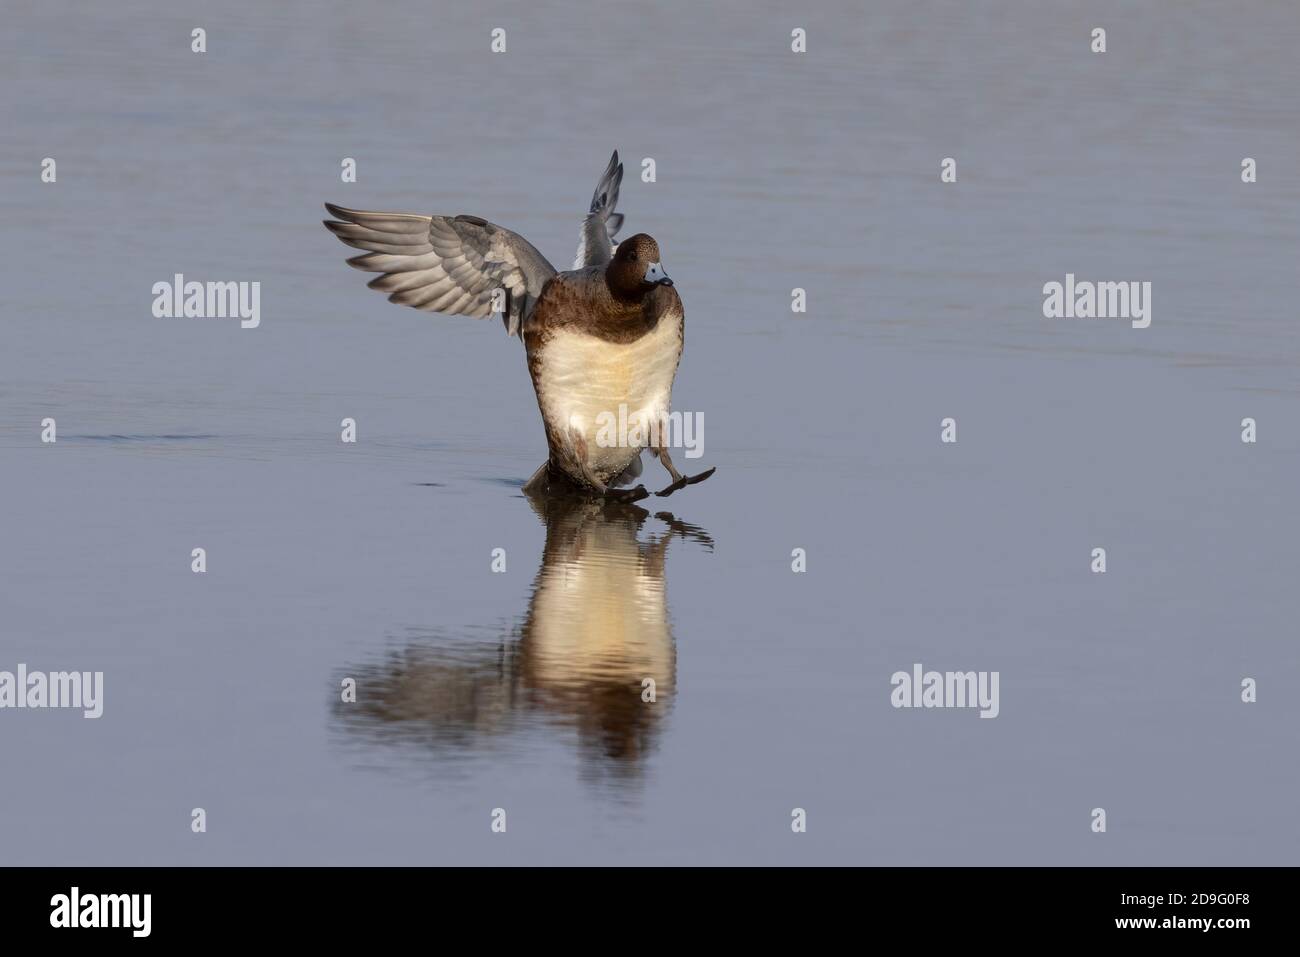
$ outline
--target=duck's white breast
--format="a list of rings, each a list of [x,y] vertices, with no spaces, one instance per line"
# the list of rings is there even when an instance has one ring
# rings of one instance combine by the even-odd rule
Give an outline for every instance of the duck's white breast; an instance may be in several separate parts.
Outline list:
[[[558,330],[546,344],[538,366],[537,388],[544,415],[553,426],[582,436],[586,441],[589,464],[599,469],[625,464],[639,448],[608,447],[609,428],[602,433],[602,425],[620,421],[620,405],[626,405],[625,421],[633,423],[639,415],[652,422],[670,411],[672,386],[680,354],[681,317],[662,316],[653,331],[630,343],[613,343],[578,331]]]

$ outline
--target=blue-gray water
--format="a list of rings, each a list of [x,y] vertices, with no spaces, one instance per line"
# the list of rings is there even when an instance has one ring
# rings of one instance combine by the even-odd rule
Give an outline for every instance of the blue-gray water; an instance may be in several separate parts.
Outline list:
[[[0,669],[103,670],[105,714],[0,710],[0,863],[467,863],[1277,864],[1297,861],[1297,490],[1300,339],[1296,330],[1300,10],[1287,3],[434,4],[11,3],[0,39],[4,280],[0,285]],[[687,342],[673,404],[704,415],[707,482],[635,511],[538,510],[519,490],[546,450],[520,347],[495,322],[433,316],[385,303],[320,224],[325,200],[365,209],[476,214],[516,229],[566,268],[593,184],[613,147],[627,162],[625,233],[652,232],[687,307]],[[1153,282],[1153,324],[1043,319],[1042,285],[1065,277]],[[889,677],[912,666],[1001,672],[1000,714],[891,708]],[[190,279],[261,281],[261,322],[153,318],[151,286],[180,272]],[[342,157],[358,159],[358,183],[340,183]],[[1088,51],[1093,26],[1108,29],[1108,52]],[[338,441],[343,417],[357,419],[358,444]],[[637,697],[644,675],[658,676],[654,705]],[[942,418],[957,419],[958,443],[939,443]],[[939,183],[942,158],[957,159],[958,182]],[[807,289],[808,313],[790,313],[792,288]],[[488,51],[493,27],[507,29],[507,53]],[[808,53],[790,52],[792,28],[808,30]],[[1242,418],[1258,420],[1258,443],[1240,442]],[[345,677],[359,681],[355,706],[338,700]],[[1259,182],[1240,182],[1245,156],[1258,160]],[[207,549],[208,572],[190,572],[192,548]],[[1244,677],[1258,680],[1258,703],[1239,700]],[[57,159],[57,183],[40,182],[42,158]],[[43,418],[57,419],[58,442],[40,443]],[[791,573],[791,549],[807,549],[807,573]],[[208,53],[189,51],[196,26],[208,30]],[[1096,546],[1109,551],[1105,575],[1089,571]],[[656,159],[657,183],[640,181],[641,158]],[[207,810],[207,833],[190,832],[193,807]],[[491,833],[492,808],[507,810],[507,833]],[[808,833],[791,833],[794,807],[807,810]],[[1094,807],[1107,809],[1107,833],[1090,831]]]

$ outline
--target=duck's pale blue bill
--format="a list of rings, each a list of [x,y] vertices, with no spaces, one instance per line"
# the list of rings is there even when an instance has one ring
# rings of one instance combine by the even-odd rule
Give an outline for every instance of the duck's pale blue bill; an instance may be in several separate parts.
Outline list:
[[[653,262],[649,266],[645,275],[645,281],[649,283],[673,287],[673,282],[667,275],[660,262]]]

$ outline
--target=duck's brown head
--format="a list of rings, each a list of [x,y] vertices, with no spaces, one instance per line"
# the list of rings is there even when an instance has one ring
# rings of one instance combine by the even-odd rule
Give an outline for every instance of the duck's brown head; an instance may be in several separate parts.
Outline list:
[[[656,286],[672,286],[673,282],[664,271],[660,261],[659,247],[651,236],[641,233],[630,237],[619,243],[615,254],[606,269],[606,282],[615,297],[627,301],[638,301]]]

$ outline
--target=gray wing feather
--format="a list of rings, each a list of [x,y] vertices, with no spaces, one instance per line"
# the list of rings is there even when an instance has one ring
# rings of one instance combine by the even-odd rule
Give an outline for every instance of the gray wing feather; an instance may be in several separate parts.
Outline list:
[[[483,318],[493,314],[493,291],[504,290],[503,321],[509,334],[518,336],[546,281],[556,274],[556,270],[533,246],[516,233],[474,216],[444,217],[354,210],[326,203],[326,208],[338,221],[326,220],[323,224],[345,244],[367,252],[346,261],[356,269],[383,274],[368,282],[369,287],[389,294],[389,301],[426,311]]]
[[[615,246],[614,239],[623,222],[623,215],[615,212],[624,171],[618,155],[615,150],[594,191],[588,215],[583,222],[580,233],[580,239],[574,265],[575,269],[604,264],[612,258]]]

